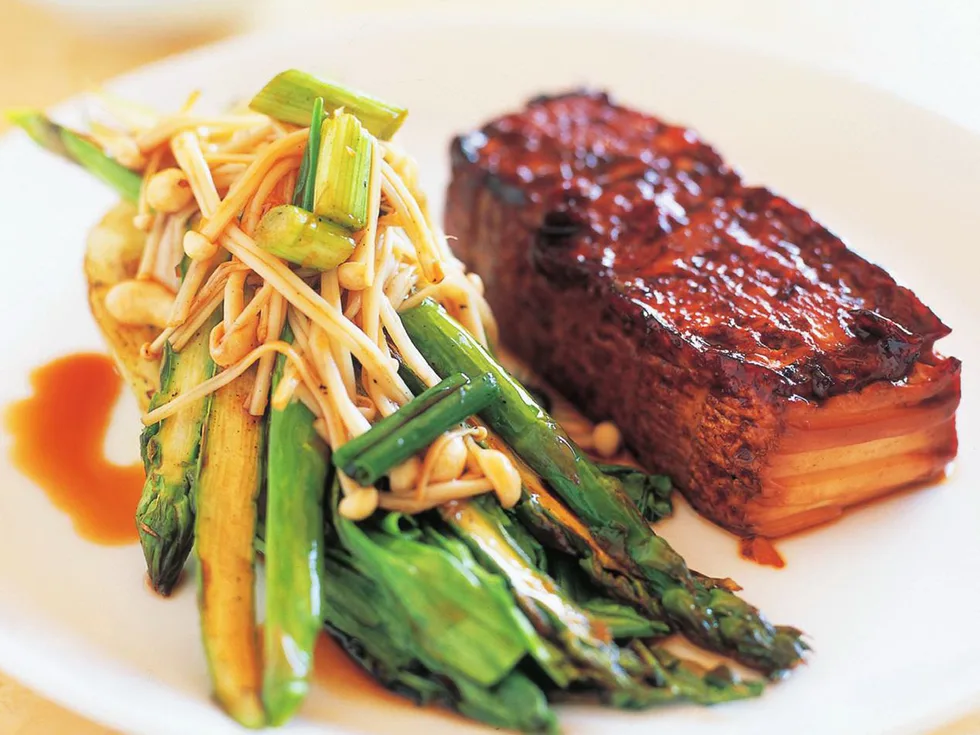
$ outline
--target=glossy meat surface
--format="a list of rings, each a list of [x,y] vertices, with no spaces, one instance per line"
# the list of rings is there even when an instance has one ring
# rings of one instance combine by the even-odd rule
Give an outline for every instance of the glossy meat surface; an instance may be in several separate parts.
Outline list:
[[[748,188],[718,154],[689,131],[610,103],[603,94],[580,94],[536,101],[523,113],[507,116],[458,141],[457,152],[488,174],[488,185],[509,202],[522,203],[522,221],[539,231],[533,250],[534,265],[556,283],[586,280],[610,290],[628,316],[658,325],[709,359],[715,357],[769,370],[787,392],[820,398],[861,387],[874,380],[900,380],[919,356],[949,331],[936,316],[884,271],[859,257],[803,210],[762,188]]]
[[[786,532],[880,493],[937,475],[957,450],[953,415],[959,398],[959,362],[935,356],[932,344],[950,331],[927,307],[880,268],[864,260],[801,208],[765,189],[750,186],[693,132],[614,104],[603,94],[577,93],[531,101],[524,111],[502,117],[455,141],[446,222],[461,257],[483,277],[506,344],[595,419],[614,419],[641,461],[672,474],[694,505],[714,520],[742,533]],[[912,427],[892,416],[919,409],[903,386],[917,365],[923,381],[939,385],[935,425]],[[802,451],[799,426],[813,421],[823,427],[825,444],[863,449],[894,469],[886,475],[839,453]],[[869,412],[860,441],[849,447],[854,412],[864,405],[891,406],[888,422]],[[834,486],[833,473],[856,478],[853,494]],[[898,461],[902,452],[914,452],[923,461]]]

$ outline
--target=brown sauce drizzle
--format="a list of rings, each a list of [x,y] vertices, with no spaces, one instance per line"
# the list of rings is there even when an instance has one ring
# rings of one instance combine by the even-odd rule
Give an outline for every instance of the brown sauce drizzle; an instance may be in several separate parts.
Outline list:
[[[141,464],[121,466],[106,460],[103,447],[113,407],[120,393],[122,382],[110,357],[101,354],[81,353],[57,359],[33,371],[30,377],[33,395],[11,405],[6,412],[6,427],[13,436],[11,458],[15,466],[44,490],[50,501],[71,518],[77,532],[85,539],[102,545],[120,545],[138,541],[134,516],[144,480]]]

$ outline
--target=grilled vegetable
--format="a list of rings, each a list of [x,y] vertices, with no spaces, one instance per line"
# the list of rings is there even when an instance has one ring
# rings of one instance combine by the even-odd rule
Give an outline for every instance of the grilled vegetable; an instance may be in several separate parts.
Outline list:
[[[500,381],[501,399],[484,410],[481,416],[490,426],[533,470],[539,474],[584,521],[610,554],[619,556],[634,572],[661,586],[676,578],[684,580],[688,575],[685,563],[665,541],[652,533],[616,479],[603,474],[597,466],[581,452],[554,420],[534,403],[533,398],[491,358],[484,348],[434,302],[428,300],[414,308],[401,313],[402,321],[416,345],[437,373],[468,371],[476,373],[490,372]]]
[[[436,673],[425,665],[416,651],[414,637],[372,580],[355,570],[350,555],[333,549],[327,556],[327,574],[330,584],[324,587],[324,606],[327,625],[352,657],[386,687],[407,695],[421,704],[438,704],[458,711],[462,714],[500,728],[536,733],[552,733],[558,730],[557,722],[541,689],[522,673],[513,670],[498,684],[486,688],[457,673]]]
[[[631,678],[624,669],[619,650],[606,632],[600,631],[589,616],[572,602],[558,584],[543,571],[535,569],[508,531],[506,517],[502,509],[481,499],[469,501],[455,501],[440,507],[440,514],[447,523],[486,565],[507,580],[514,598],[540,635],[553,642],[563,656],[569,659],[570,674],[574,681],[591,685],[606,691],[607,697],[616,696],[640,706],[648,695],[641,683]]]
[[[492,373],[500,385],[501,398],[482,412],[481,417],[561,498],[582,521],[606,553],[629,575],[637,577],[659,601],[672,622],[698,643],[774,676],[800,663],[806,648],[797,629],[773,626],[754,608],[725,589],[707,589],[689,570],[681,557],[662,539],[653,533],[615,476],[607,475],[584,455],[546,412],[536,405],[530,395],[498,365],[475,339],[430,299],[400,314],[410,337],[438,374],[457,372]]]
[[[141,437],[141,450],[146,478],[136,514],[137,526],[151,584],[160,594],[169,595],[178,580],[194,541],[194,494],[200,471],[202,435],[213,397],[209,396],[193,402],[171,416],[144,428]],[[220,320],[220,309],[202,327],[180,353],[175,353],[168,342],[165,347],[161,371],[161,387],[150,403],[151,410],[202,383],[214,374],[215,366],[210,356],[208,339],[211,328]]]
[[[489,405],[497,396],[497,387],[493,378],[485,374],[472,381],[463,374],[447,376],[442,382],[421,394],[391,415],[377,422],[370,430],[341,446],[333,455],[333,464],[363,486],[371,485],[392,469],[417,453],[446,431]]]
[[[315,98],[323,98],[326,109],[331,112],[341,108],[357,117],[368,131],[382,140],[389,140],[401,126],[407,115],[407,110],[388,104],[369,95],[332,82],[322,80],[299,70],[288,70],[277,75],[254,97],[250,104],[252,109],[283,121],[304,126],[310,126]]]
[[[261,219],[254,234],[255,242],[265,250],[294,264],[323,271],[335,268],[349,258],[354,250],[356,243],[348,231],[332,222],[293,205],[280,205],[269,210]]]
[[[498,580],[485,574],[467,555],[454,553],[424,539],[414,539],[404,533],[392,534],[390,529],[368,533],[347,519],[337,518],[336,523],[341,541],[353,558],[356,568],[377,585],[379,591],[412,629],[414,642],[424,663],[434,669],[457,672],[483,686],[492,686],[502,681],[527,652],[525,634],[506,589]]]
[[[79,134],[52,121],[40,111],[30,110],[18,110],[7,113],[7,117],[11,122],[25,130],[36,143],[47,150],[81,166],[112,188],[125,200],[135,203],[139,199],[142,182],[141,176],[114,160],[93,143]]]
[[[245,409],[254,381],[254,368],[214,394],[206,429],[202,467],[197,488],[196,550],[200,568],[199,583],[199,601],[203,642],[215,696],[225,710],[243,726],[261,728],[266,721],[261,698],[262,675],[261,660],[255,617],[255,577],[253,539],[256,531],[256,499],[260,489],[263,470],[264,429],[261,418],[252,417]]]
[[[650,475],[627,465],[601,464],[597,467],[605,475],[617,478],[620,482],[624,492],[628,495],[643,517],[649,523],[654,523],[671,515],[673,509],[671,497],[673,488],[669,478],[663,475]]]
[[[327,449],[313,428],[314,416],[302,402],[294,398],[283,410],[271,410],[268,435],[267,494],[264,539],[266,590],[266,610],[263,637],[264,642],[262,698],[271,725],[282,724],[294,714],[308,692],[315,641],[322,624],[321,589],[330,582],[324,579],[322,502],[328,467]],[[281,378],[286,358],[279,356],[273,382],[273,391]],[[288,330],[283,339],[292,341]]]
[[[543,545],[550,549],[560,552],[575,560],[580,570],[597,588],[606,592],[614,598],[642,611],[651,625],[655,625],[658,636],[671,629],[657,596],[640,580],[626,574],[623,567],[605,551],[582,521],[545,487],[540,478],[524,463],[510,453],[510,449],[492,434],[488,438],[489,445],[511,456],[521,476],[523,487],[522,498],[513,511],[517,517]]]
[[[607,628],[612,638],[616,640],[638,638],[649,640],[663,638],[673,631],[665,621],[642,614],[632,605],[617,600],[612,592],[605,590],[590,579],[588,574],[580,565],[580,559],[563,553],[552,551],[549,556],[547,570],[568,597],[595,620]]]
[[[645,707],[684,698],[723,701],[759,694],[759,683],[742,684],[721,668],[712,679],[700,676],[693,665],[674,660],[670,668],[657,657],[663,653],[632,640],[622,649],[568,597],[561,586],[531,562],[542,551],[539,547],[528,557],[520,543],[518,527],[489,499],[453,502],[439,510],[442,518],[476,556],[430,523],[390,513],[368,531],[340,518],[334,519],[343,551],[333,545],[327,560],[329,584],[324,588],[326,620],[348,646],[348,650],[383,683],[415,693],[422,701],[436,701],[495,725],[536,731],[551,723],[542,698],[521,675],[522,659],[496,669],[499,682],[486,671],[497,658],[489,656],[484,647],[507,646],[515,632],[534,627],[523,634],[525,650],[551,681],[548,692],[562,698],[561,691],[576,691],[621,707]],[[486,623],[501,614],[512,621],[508,629],[490,624],[475,638],[465,634],[475,618]],[[468,606],[492,590],[498,591],[483,600],[479,614]],[[398,553],[399,568],[392,569],[384,553]],[[512,689],[521,693],[521,704],[501,692]],[[452,570],[467,569],[467,583]],[[499,591],[503,581],[511,599]],[[522,613],[505,612],[514,604]],[[414,577],[408,584],[400,575]],[[430,592],[432,599],[418,599]]]
[[[313,211],[318,215],[352,231],[360,230],[366,226],[368,217],[368,200],[374,143],[355,116],[346,112],[325,120],[322,124],[319,158],[315,175],[315,198]]]

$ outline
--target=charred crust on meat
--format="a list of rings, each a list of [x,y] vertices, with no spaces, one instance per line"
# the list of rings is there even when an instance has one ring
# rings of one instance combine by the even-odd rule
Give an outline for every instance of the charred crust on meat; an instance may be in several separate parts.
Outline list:
[[[759,519],[782,507],[783,482],[765,479],[785,437],[794,433],[791,416],[821,417],[811,412],[868,395],[869,406],[894,387],[906,386],[915,411],[928,412],[937,423],[923,476],[934,476],[957,451],[953,416],[959,395],[959,361],[934,354],[932,345],[950,329],[909,290],[859,255],[800,206],[766,188],[746,185],[737,171],[694,132],[611,102],[606,94],[573,92],[535,98],[524,110],[505,115],[453,143],[453,174],[446,206],[446,231],[459,236],[457,254],[482,277],[506,344],[555,387],[595,418],[612,418],[623,430],[626,443],[648,467],[669,473],[697,510],[738,533],[786,532],[788,524]]]

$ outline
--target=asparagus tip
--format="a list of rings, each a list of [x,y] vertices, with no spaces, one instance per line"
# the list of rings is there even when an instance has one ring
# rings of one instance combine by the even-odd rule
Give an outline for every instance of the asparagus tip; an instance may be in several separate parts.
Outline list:
[[[156,494],[148,503],[140,505],[137,511],[136,520],[139,538],[146,562],[150,584],[155,591],[164,596],[170,596],[177,583],[193,542],[193,516],[188,498],[175,503],[165,502]]]

